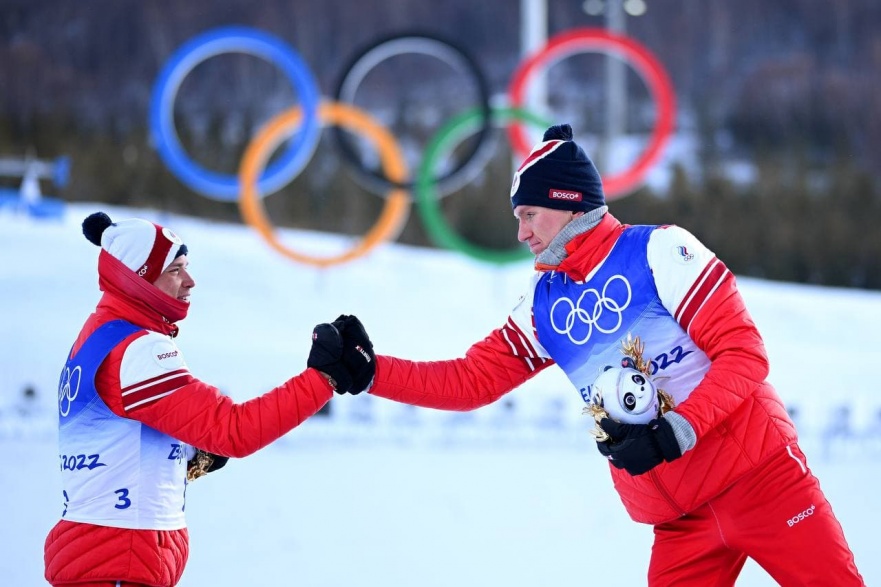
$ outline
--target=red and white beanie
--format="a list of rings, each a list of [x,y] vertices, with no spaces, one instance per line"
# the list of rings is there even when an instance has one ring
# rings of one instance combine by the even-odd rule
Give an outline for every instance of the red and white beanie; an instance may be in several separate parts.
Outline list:
[[[143,219],[132,218],[114,222],[103,212],[97,212],[87,217],[82,224],[84,234],[87,239],[117,259],[136,274],[152,284],[173,261],[179,256],[188,254],[187,248],[182,239],[169,229]]]

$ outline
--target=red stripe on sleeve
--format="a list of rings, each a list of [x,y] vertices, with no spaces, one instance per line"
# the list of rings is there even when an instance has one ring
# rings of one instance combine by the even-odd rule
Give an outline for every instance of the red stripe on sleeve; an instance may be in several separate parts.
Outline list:
[[[676,313],[676,319],[686,332],[688,332],[691,322],[707,300],[723,281],[731,275],[726,266],[716,259],[708,266],[692,287],[688,295],[683,301]]]
[[[704,281],[709,271],[714,267],[717,262],[717,258],[713,258],[704,268],[698,278],[694,281],[686,294],[683,298],[673,317],[679,322],[682,314],[693,297],[696,291]]]
[[[182,374],[189,374],[188,368],[183,368],[172,371],[144,380],[121,389],[122,395],[134,390],[148,385],[152,383]]]
[[[165,378],[146,386],[138,386],[130,391],[123,392],[122,399],[123,409],[127,411],[134,408],[159,399],[196,380],[187,372],[185,371],[177,375]]]

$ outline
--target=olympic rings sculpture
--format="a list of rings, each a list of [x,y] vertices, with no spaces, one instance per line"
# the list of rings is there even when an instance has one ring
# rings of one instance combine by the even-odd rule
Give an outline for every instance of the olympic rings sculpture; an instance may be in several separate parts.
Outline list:
[[[482,122],[475,142],[466,152],[462,159],[449,172],[432,179],[439,192],[446,193],[459,189],[464,183],[456,179],[471,175],[482,165],[490,146],[491,114],[489,85],[481,70],[464,49],[430,34],[416,33],[408,33],[382,38],[358,53],[344,69],[346,73],[339,81],[335,94],[337,103],[354,103],[357,89],[370,70],[388,58],[407,53],[414,53],[434,57],[446,63],[453,69],[466,74],[473,81],[477,91]],[[342,157],[363,181],[364,186],[376,192],[385,192],[392,186],[413,189],[415,182],[394,182],[363,165],[351,144],[339,127],[334,127],[334,137]]]
[[[361,256],[381,242],[396,238],[406,221],[410,206],[410,198],[402,188],[393,188],[386,202],[379,220],[358,243],[348,251],[333,257],[316,257],[297,252],[285,246],[276,236],[263,208],[255,186],[257,177],[274,149],[301,124],[304,115],[300,107],[294,107],[273,119],[252,141],[243,156],[239,174],[242,190],[239,202],[243,218],[252,226],[256,228],[272,247],[284,255],[296,261],[321,267],[325,267],[349,261]],[[384,170],[393,181],[400,182],[408,176],[403,156],[393,136],[381,125],[364,112],[348,105],[324,102],[319,106],[318,114],[322,120],[360,132],[368,137],[380,151]]]
[[[239,185],[236,177],[216,173],[203,168],[189,158],[181,145],[174,125],[173,110],[176,95],[184,78],[199,64],[211,57],[226,53],[242,53],[257,56],[278,65],[291,82],[299,99],[310,114],[306,118],[301,131],[278,162],[273,164],[261,180],[261,189],[268,192],[275,191],[291,182],[302,170],[311,158],[320,136],[320,128],[316,114],[320,95],[317,83],[308,67],[295,51],[282,41],[261,31],[242,27],[225,27],[209,31],[192,39],[177,50],[163,68],[154,87],[150,109],[152,137],[160,156],[169,168],[184,184],[204,196],[224,201],[235,201],[239,196]]]
[[[647,85],[656,102],[658,113],[655,127],[650,138],[648,147],[630,168],[617,174],[603,176],[603,185],[607,200],[612,200],[632,191],[641,183],[652,166],[656,164],[674,128],[675,108],[675,95],[670,81],[662,65],[646,48],[629,38],[600,29],[575,29],[563,33],[549,40],[545,47],[525,60],[516,71],[509,86],[510,104],[515,107],[522,105],[528,81],[542,67],[546,68],[556,62],[577,52],[590,51],[609,51],[621,57],[633,67]],[[521,157],[527,156],[532,147],[527,141],[521,125],[516,122],[507,128],[512,146]]]
[[[525,246],[507,251],[501,251],[480,247],[469,242],[456,233],[444,219],[435,190],[435,184],[432,180],[435,162],[449,145],[454,145],[469,129],[481,123],[482,112],[478,109],[472,109],[453,118],[437,132],[432,141],[428,143],[418,176],[416,191],[417,208],[429,234],[434,242],[452,250],[457,250],[474,258],[500,264],[522,260],[533,256]],[[491,113],[494,119],[506,122],[513,120],[527,121],[544,129],[548,127],[550,123],[534,114],[520,109],[504,108],[493,108]]]
[[[509,139],[517,155],[524,156],[530,151],[523,123],[548,127],[551,123],[521,107],[527,87],[535,73],[579,52],[608,53],[626,61],[643,80],[656,104],[656,121],[645,151],[628,170],[603,177],[607,201],[625,195],[640,185],[650,168],[657,163],[674,128],[675,98],[672,85],[660,62],[637,41],[596,28],[571,29],[551,38],[545,46],[520,63],[510,83],[507,107],[490,107],[486,80],[466,51],[434,36],[411,33],[384,38],[360,52],[350,63],[337,88],[335,102],[322,102],[312,73],[292,48],[262,31],[241,27],[227,27],[209,31],[190,40],[174,53],[157,78],[150,107],[151,136],[164,163],[184,184],[204,196],[224,201],[238,201],[243,218],[276,250],[295,261],[324,268],[360,257],[382,242],[397,238],[409,214],[411,195],[434,243],[484,261],[503,264],[531,257],[525,247],[506,251],[484,249],[466,241],[445,222],[438,200],[462,187],[488,160],[492,125],[507,124]],[[174,125],[173,106],[182,81],[200,62],[222,53],[246,53],[278,64],[294,88],[299,104],[272,119],[249,143],[236,176],[224,175],[204,169],[188,157],[180,143]],[[278,240],[260,199],[292,181],[310,161],[324,124],[335,126],[336,142],[344,162],[352,167],[360,184],[375,193],[386,193],[387,201],[378,221],[351,249],[337,256],[318,257],[294,251]],[[369,70],[392,56],[410,52],[434,57],[473,79],[479,104],[447,121],[427,143],[415,177],[410,177],[399,145],[389,131],[366,112],[349,103]],[[379,152],[380,170],[371,170],[365,166],[338,127],[343,127],[365,136]],[[435,173],[442,155],[449,155],[454,145],[477,133],[462,159],[446,171]],[[284,140],[293,137],[289,145],[273,164],[267,165],[270,157]]]

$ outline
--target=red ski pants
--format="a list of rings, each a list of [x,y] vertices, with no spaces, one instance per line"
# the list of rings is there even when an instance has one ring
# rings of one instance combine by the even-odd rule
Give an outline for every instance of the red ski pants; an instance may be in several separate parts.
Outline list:
[[[841,528],[815,477],[808,468],[805,457],[797,445],[791,445],[747,475],[717,497],[681,518],[655,526],[648,582],[651,587],[674,586],[678,587],[701,586],[732,587],[748,556],[753,559],[782,586],[865,586]]]

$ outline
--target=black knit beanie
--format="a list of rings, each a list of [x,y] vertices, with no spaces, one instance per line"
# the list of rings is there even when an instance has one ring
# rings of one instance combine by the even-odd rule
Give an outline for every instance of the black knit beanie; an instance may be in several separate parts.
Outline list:
[[[543,141],[536,146],[515,173],[511,190],[512,209],[522,204],[556,209],[587,212],[605,205],[602,182],[596,167],[581,147],[574,142],[571,125],[566,124],[551,126],[544,134]]]

